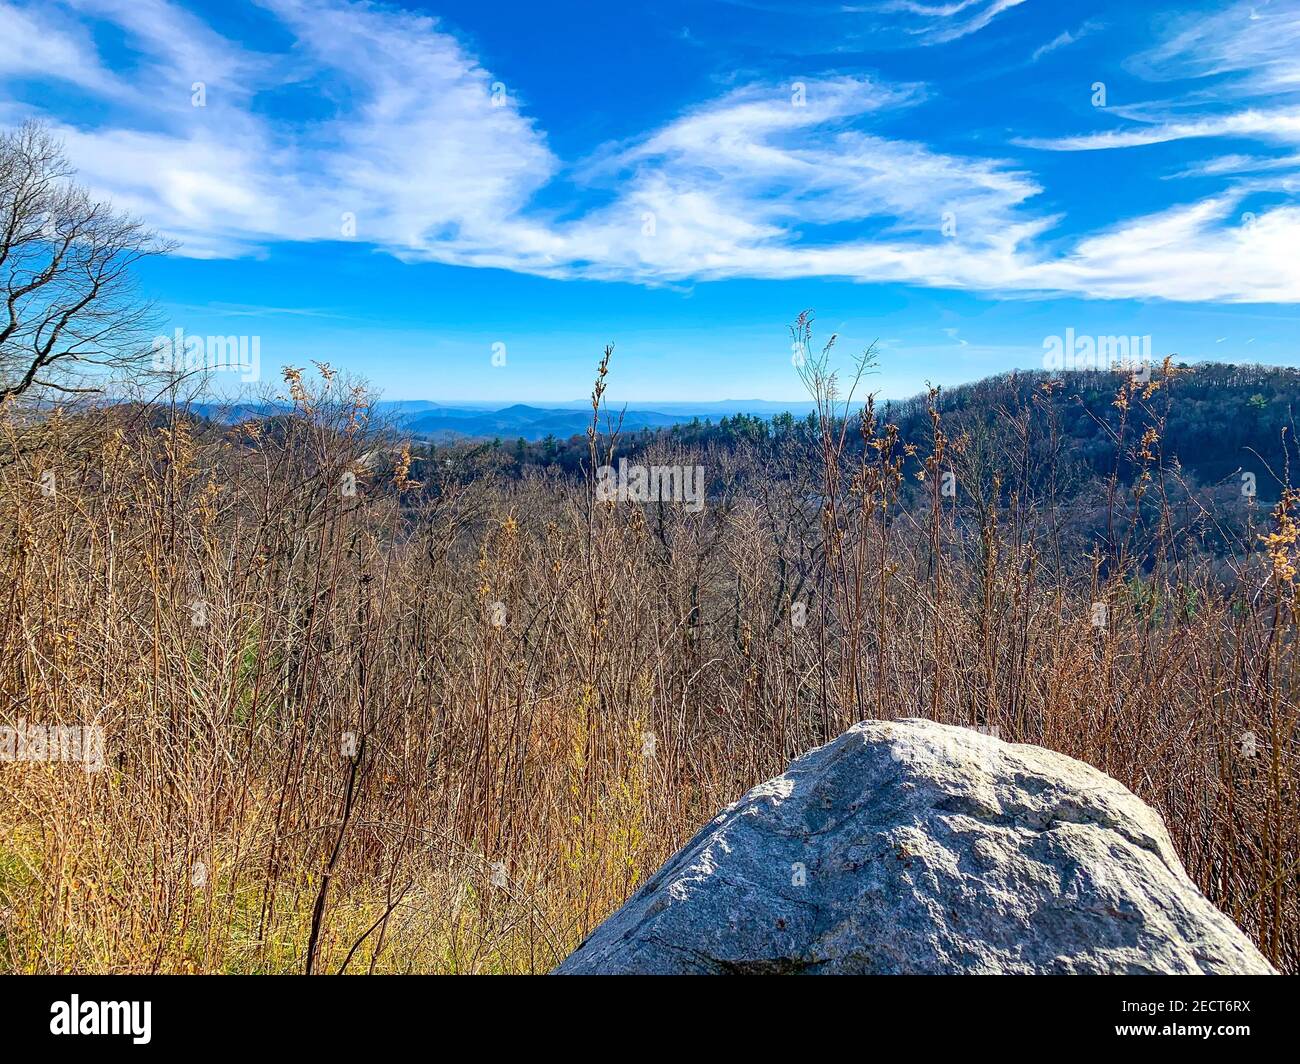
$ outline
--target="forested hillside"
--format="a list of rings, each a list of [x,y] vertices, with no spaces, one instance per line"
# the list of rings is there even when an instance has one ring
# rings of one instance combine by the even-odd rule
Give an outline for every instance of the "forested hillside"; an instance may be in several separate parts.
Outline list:
[[[922,509],[932,490],[925,480],[927,462],[937,462],[941,500],[967,526],[997,519],[997,513],[1032,513],[1082,554],[1098,541],[1115,549],[1127,531],[1130,549],[1152,562],[1159,538],[1173,531],[1189,534],[1215,555],[1252,542],[1251,521],[1276,502],[1288,480],[1294,410],[1300,400],[1300,370],[1292,367],[1172,364],[1153,368],[1147,379],[1107,372],[1011,373],[901,401],[826,403],[823,412],[843,419],[845,460],[860,463],[866,450],[881,461],[877,443],[889,437],[891,456],[900,462],[899,500],[905,508]],[[807,498],[824,491],[816,470],[822,461],[819,414],[798,418],[786,413],[769,419],[745,414],[659,429],[618,434],[616,452],[632,461],[645,454],[690,453],[702,457],[711,492],[723,491],[724,482],[777,479]],[[520,440],[417,450],[417,468],[436,455],[465,474],[490,466],[508,477],[545,469],[577,474],[590,459],[586,436],[528,442]],[[606,439],[617,425],[617,412],[602,417],[599,428]],[[936,459],[936,438],[943,440],[942,457]]]
[[[1245,469],[1260,472],[1260,496],[1276,498],[1285,460],[1283,438],[1291,439],[1293,411],[1300,398],[1300,368],[1210,363],[1153,370],[1157,386],[1149,400],[1129,414],[1128,430],[1141,436],[1147,427],[1163,424],[1161,451],[1167,459],[1177,458],[1185,473],[1199,484],[1213,484]],[[944,416],[950,438],[955,428],[1009,449],[1017,438],[1014,417],[1029,414],[1036,441],[1031,455],[1039,459],[1052,432],[1079,466],[1102,478],[1110,475],[1122,416],[1113,400],[1128,377],[1119,373],[1077,372],[1069,373],[1022,372],[1005,374],[934,393],[933,406]],[[796,441],[815,447],[818,415],[765,417],[741,413],[730,417],[620,434],[620,450],[630,454],[660,442],[733,448],[742,442],[783,448]],[[588,455],[585,436],[551,437],[535,443],[498,437],[490,447],[525,465],[555,465],[574,472]],[[880,400],[875,413],[880,421],[898,424],[900,440],[920,445],[930,441],[930,397],[924,394],[902,401]],[[856,402],[847,410],[852,421],[860,417],[862,404]],[[481,445],[458,446],[457,450],[478,450]],[[611,426],[602,418],[602,433]]]

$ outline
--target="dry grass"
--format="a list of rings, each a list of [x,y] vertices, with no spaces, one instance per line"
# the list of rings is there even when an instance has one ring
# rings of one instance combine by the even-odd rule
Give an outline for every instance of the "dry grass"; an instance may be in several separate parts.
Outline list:
[[[290,375],[299,415],[235,437],[196,427],[175,409],[86,411],[35,422],[5,410],[0,484],[0,722],[102,723],[109,746],[105,772],[41,763],[0,764],[0,969],[23,972],[542,971],[552,966],[721,806],[859,718],[926,715],[1058,749],[1109,771],[1162,811],[1192,876],[1284,969],[1299,970],[1294,537],[1291,513],[1262,514],[1274,556],[1243,542],[1231,579],[1160,525],[1118,532],[1088,561],[1062,546],[1050,503],[944,497],[942,472],[979,482],[970,441],[945,439],[939,414],[931,454],[906,455],[887,427],[868,424],[864,461],[843,444],[827,363],[812,358],[806,373],[825,415],[821,467],[754,451],[661,456],[662,463],[703,463],[713,485],[706,510],[595,502],[589,480],[499,477],[487,459],[377,460],[362,395]],[[898,503],[900,484],[924,473],[925,505]],[[1094,602],[1109,605],[1105,627],[1092,625]],[[1131,384],[1121,402],[1151,399]],[[1134,580],[1138,557],[1159,558]]]

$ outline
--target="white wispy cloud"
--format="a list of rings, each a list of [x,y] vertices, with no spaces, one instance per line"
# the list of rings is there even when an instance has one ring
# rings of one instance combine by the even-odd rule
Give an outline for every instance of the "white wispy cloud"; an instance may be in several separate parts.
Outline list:
[[[1213,92],[1193,95],[1189,99],[1158,102],[1113,111],[1121,117],[1138,120],[1139,124],[1122,129],[1060,137],[1018,139],[1021,146],[1060,151],[1082,151],[1124,148],[1200,138],[1225,137],[1251,138],[1290,143],[1300,142],[1300,107],[1291,102],[1300,90],[1300,0],[1265,0],[1259,3],[1236,3],[1221,11],[1183,16],[1169,25],[1158,43],[1134,56],[1127,65],[1143,77],[1154,82],[1184,79],[1213,79]],[[1202,110],[1202,114],[1185,114],[1189,107]],[[1277,107],[1279,98],[1290,104]]]
[[[1083,291],[1097,297],[1142,297],[1202,301],[1295,303],[1300,292],[1300,257],[1293,252],[1300,235],[1300,208],[1284,206],[1246,218],[1241,211],[1242,194],[1234,193],[1175,208],[1129,222],[1080,242],[1066,257],[1033,266],[1026,275],[1048,289]]]
[[[1064,31],[1052,40],[1036,49],[1031,56],[1031,61],[1036,62],[1046,55],[1057,50],[1071,45],[1100,28],[1099,23],[1088,21],[1072,31]]]
[[[128,92],[128,86],[99,63],[93,42],[84,28],[61,12],[51,9],[21,7],[0,0],[0,78],[18,78],[37,77],[69,82],[105,96],[121,98]]]
[[[937,154],[918,144],[878,137],[843,127],[844,122],[880,111],[905,107],[914,94],[858,79],[843,78],[807,84],[803,106],[793,106],[788,93],[766,86],[737,90],[718,102],[697,109],[640,140],[596,160],[586,176],[617,193],[613,204],[571,225],[555,228],[573,261],[602,260],[593,272],[630,271],[661,280],[745,270],[745,261],[778,260],[784,249],[800,255],[819,247],[815,226],[874,226],[879,239],[917,237],[938,244],[945,211],[975,240],[996,244],[1017,221],[1015,208],[1040,190],[1032,180],[1002,163]]]
[[[930,4],[906,0],[896,0],[882,6],[882,10],[904,13],[916,17],[916,25],[907,27],[908,32],[916,34],[925,44],[942,44],[963,38],[984,29],[999,15],[1026,2],[1026,0],[959,0],[946,4]]]
[[[1300,154],[1270,157],[1239,154],[1230,154],[1209,159],[1196,163],[1170,176],[1175,179],[1180,178],[1216,177],[1245,174],[1292,170],[1300,171]]]
[[[365,5],[303,0],[264,0],[295,38],[295,50],[285,55],[255,55],[221,37],[190,14],[163,0],[70,0],[77,12],[121,27],[147,75],[123,103],[126,125],[90,128],[50,115],[85,183],[183,242],[183,254],[202,257],[248,253],[267,240],[341,239],[346,215],[355,218],[356,238],[391,248],[418,246],[436,232],[453,232],[462,242],[491,241],[494,225],[513,214],[554,174],[558,164],[509,91],[494,98],[492,77],[434,19]],[[310,122],[277,121],[251,105],[259,92],[297,90]],[[204,107],[192,106],[194,84],[203,85]]]
[[[923,102],[925,89],[862,77],[808,79],[799,94],[788,84],[756,83],[738,87],[642,134],[567,163],[552,151],[510,76],[488,70],[435,18],[348,0],[260,0],[293,46],[264,54],[236,44],[167,0],[71,0],[37,9],[0,0],[0,25],[42,37],[47,77],[64,78],[103,100],[112,120],[100,122],[49,113],[86,182],[203,256],[252,255],[273,241],[342,240],[344,216],[355,218],[355,238],[405,259],[568,277],[655,283],[732,278],[837,277],[997,292],[1234,301],[1300,300],[1300,211],[1286,205],[1257,210],[1249,228],[1239,221],[1246,184],[1206,200],[1126,222],[1068,245],[1046,239],[1061,219],[1036,206],[1041,186],[1024,168],[999,157],[970,157],[872,131],[876,123]],[[1127,130],[1039,143],[1062,151],[1114,147],[1185,137],[1252,136],[1291,144],[1300,132],[1300,110],[1276,106],[1167,122],[1158,117]],[[907,3],[907,14],[926,21],[926,41],[974,33],[1014,3],[964,0],[943,6]],[[130,78],[115,74],[96,48],[90,24],[114,27],[134,54]],[[21,82],[42,74],[20,49],[0,46],[0,81]],[[38,96],[0,110],[3,120],[43,113]],[[206,107],[191,106],[196,82],[204,85]]]
[[[1300,90],[1300,4],[1295,0],[1246,0],[1216,12],[1199,11],[1182,16],[1155,46],[1134,58],[1133,66],[1146,76],[1157,79],[1196,78],[1228,75],[1220,91],[1251,93]]]
[[[1049,286],[1078,286],[1096,297],[1134,295],[1195,300],[1294,302],[1300,292],[1300,258],[1293,249],[1300,238],[1300,209],[1293,205],[1300,183],[1300,155],[1250,155],[1238,152],[1215,155],[1183,166],[1174,178],[1230,178],[1228,188],[1214,197],[1136,219],[1081,241],[1069,254],[1032,272]],[[1213,87],[1170,99],[1113,111],[1133,123],[1124,128],[1071,136],[1019,140],[1021,146],[1066,152],[1126,149],[1179,141],[1231,139],[1260,141],[1274,147],[1300,146],[1300,107],[1294,100],[1300,85],[1300,4],[1294,0],[1234,4],[1221,11],[1186,16],[1170,24],[1155,45],[1135,56],[1128,66],[1154,83],[1191,79]],[[1247,198],[1258,193],[1272,194],[1271,206],[1245,210]]]
[[[1200,117],[1186,120],[1156,122],[1149,125],[1082,135],[1051,138],[1017,138],[1016,143],[1022,146],[1055,151],[1087,151],[1134,147],[1195,138],[1224,137],[1249,137],[1285,142],[1300,142],[1300,106],[1269,110],[1250,109],[1230,114]]]

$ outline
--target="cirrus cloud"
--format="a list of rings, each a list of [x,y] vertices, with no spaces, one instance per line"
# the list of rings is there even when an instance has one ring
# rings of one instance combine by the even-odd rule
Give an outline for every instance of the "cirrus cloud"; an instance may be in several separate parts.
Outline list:
[[[1300,276],[1292,249],[1300,239],[1300,212],[1285,202],[1259,208],[1248,231],[1238,221],[1248,184],[1066,240],[1057,230],[1062,212],[1041,206],[1043,184],[1025,165],[989,152],[973,157],[881,131],[891,119],[925,105],[927,88],[858,75],[810,78],[799,87],[760,80],[736,87],[641,134],[570,161],[557,157],[519,92],[485,67],[437,18],[348,0],[262,0],[261,10],[289,44],[276,50],[251,51],[167,0],[72,0],[40,10],[0,0],[0,28],[39,38],[39,64],[13,48],[0,51],[0,79],[16,89],[54,79],[98,99],[104,118],[94,122],[45,108],[42,92],[15,93],[0,121],[41,115],[61,133],[85,183],[184,243],[184,254],[205,258],[255,254],[271,243],[338,240],[350,235],[405,260],[645,284],[737,278],[832,277],[1024,295],[1070,293],[1095,297],[1246,302],[1300,299]],[[1300,110],[1252,106],[1230,113],[1174,119],[1156,114],[1127,129],[1018,142],[1055,151],[1104,150],[1198,138],[1247,137],[1291,144],[1300,138]],[[906,6],[935,41],[975,32],[1015,4],[998,1]],[[1196,52],[1207,70],[1240,69],[1254,31],[1232,45],[1179,31],[1156,55],[1184,64]],[[124,40],[135,76],[123,78],[95,43],[106,26]],[[195,83],[204,85],[205,107],[191,106]],[[1270,83],[1287,78],[1275,51]]]

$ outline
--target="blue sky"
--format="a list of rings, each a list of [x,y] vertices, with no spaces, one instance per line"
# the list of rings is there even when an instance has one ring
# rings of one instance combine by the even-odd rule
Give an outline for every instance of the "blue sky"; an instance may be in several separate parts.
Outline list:
[[[140,277],[172,330],[259,336],[264,377],[315,358],[366,376],[389,397],[550,402],[581,397],[604,342],[615,341],[614,399],[800,398],[785,326],[804,308],[815,309],[820,336],[836,330],[845,355],[879,339],[882,371],[871,386],[892,397],[1017,367],[1040,368],[1051,335],[1151,335],[1152,354],[1300,365],[1300,2],[1172,4],[997,0],[819,2],[469,3],[362,4],[336,0],[170,3],[159,0],[0,0],[0,126],[42,117],[60,134],[84,184],[183,243],[178,254],[148,263]]]

